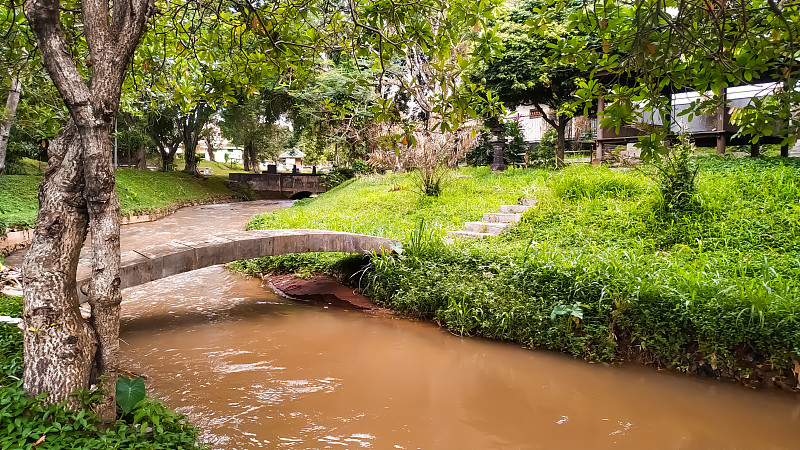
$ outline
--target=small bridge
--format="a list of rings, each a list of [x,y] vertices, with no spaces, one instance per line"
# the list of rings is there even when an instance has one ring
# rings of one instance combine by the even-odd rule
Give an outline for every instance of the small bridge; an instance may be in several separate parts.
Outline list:
[[[121,257],[120,276],[122,289],[178,274],[215,265],[223,264],[238,260],[294,253],[328,252],[365,253],[373,251],[380,252],[398,242],[390,239],[344,232],[308,229],[274,229],[232,232],[210,236],[198,241],[174,241],[123,253]],[[91,267],[80,266],[78,270],[78,291],[80,299],[84,302],[91,275]]]
[[[248,173],[229,173],[229,179],[231,182],[249,185],[257,194],[260,199],[294,199],[308,197],[314,194],[319,194],[327,191],[327,187],[324,184],[321,175],[317,174],[305,174],[299,173],[295,174],[285,173],[262,173],[258,174]]]

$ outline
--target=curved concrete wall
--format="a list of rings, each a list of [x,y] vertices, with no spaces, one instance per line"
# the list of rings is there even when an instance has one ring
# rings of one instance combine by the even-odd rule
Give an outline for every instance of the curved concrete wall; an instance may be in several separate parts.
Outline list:
[[[373,251],[380,252],[398,241],[390,239],[344,232],[307,229],[277,229],[234,232],[215,235],[196,241],[174,241],[123,253],[121,257],[120,280],[122,289],[166,277],[202,268],[244,259],[295,253],[328,252],[367,253]],[[78,290],[81,301],[85,301],[86,289],[91,277],[91,268],[83,266],[78,271]]]

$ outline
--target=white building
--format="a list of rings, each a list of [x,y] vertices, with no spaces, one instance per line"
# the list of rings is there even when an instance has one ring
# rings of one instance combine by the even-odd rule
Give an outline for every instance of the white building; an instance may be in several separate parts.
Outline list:
[[[536,143],[541,141],[543,136],[551,127],[542,116],[538,109],[531,105],[519,105],[513,110],[509,110],[505,118],[507,120],[512,120],[518,123],[523,134],[525,142],[532,143]],[[593,134],[596,126],[596,119],[580,116],[572,119],[569,124],[566,130],[566,137],[567,141],[581,140],[585,139]],[[551,114],[549,107],[542,105],[542,108],[548,115]]]

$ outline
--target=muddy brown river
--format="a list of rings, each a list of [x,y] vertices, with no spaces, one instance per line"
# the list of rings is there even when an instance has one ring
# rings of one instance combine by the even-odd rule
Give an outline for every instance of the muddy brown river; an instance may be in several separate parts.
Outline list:
[[[124,291],[122,345],[124,368],[147,375],[148,391],[201,427],[203,439],[221,449],[289,448],[462,449],[607,448],[718,449],[800,448],[800,398],[781,391],[755,391],[733,384],[678,375],[638,366],[614,367],[585,363],[560,354],[520,348],[513,345],[454,336],[431,324],[349,309],[309,305],[280,298],[257,279],[245,279],[214,266]],[[289,202],[266,202],[192,207],[160,221],[123,227],[123,248],[127,249],[200,234],[241,229],[248,218],[257,212],[289,206]]]

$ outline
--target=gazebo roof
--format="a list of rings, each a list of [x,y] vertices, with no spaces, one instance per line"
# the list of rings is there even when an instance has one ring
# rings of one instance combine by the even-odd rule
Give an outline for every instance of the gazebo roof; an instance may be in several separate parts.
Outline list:
[[[279,155],[279,158],[302,158],[306,156],[303,152],[295,148],[292,149]]]

